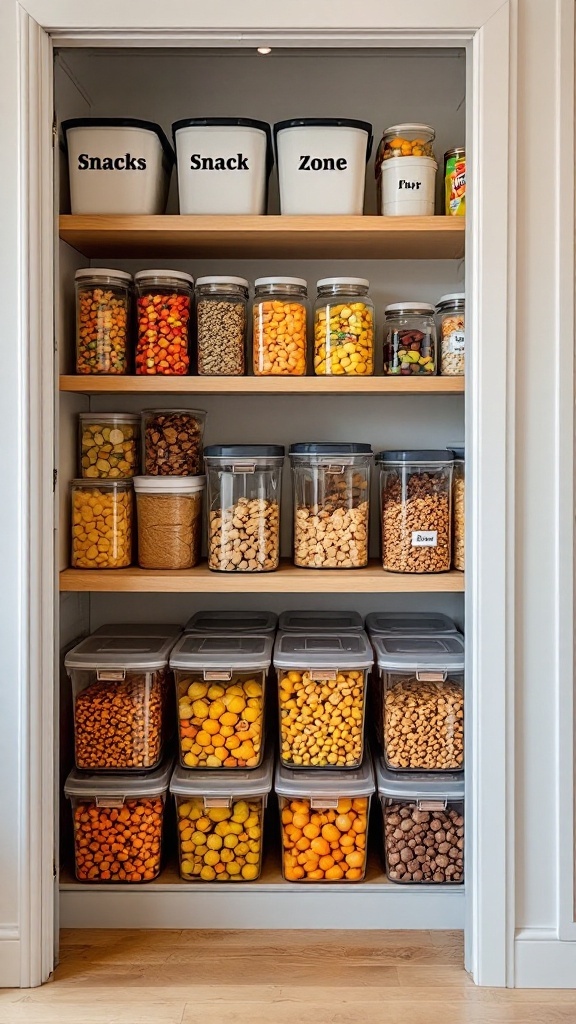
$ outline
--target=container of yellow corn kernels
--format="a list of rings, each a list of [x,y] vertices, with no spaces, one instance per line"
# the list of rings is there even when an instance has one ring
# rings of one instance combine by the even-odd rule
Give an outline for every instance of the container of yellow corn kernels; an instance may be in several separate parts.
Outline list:
[[[175,798],[177,818],[180,876],[187,881],[212,882],[253,881],[259,877],[262,865],[264,812],[272,786],[273,764],[272,754],[269,750],[260,767],[231,774],[225,770],[191,772],[177,766],[173,774],[169,789]]]
[[[271,636],[233,635],[229,636],[185,634],[171,652],[170,665],[175,679],[179,726],[180,765],[189,769],[253,769],[261,764],[263,754],[265,691],[266,680],[271,662],[273,640]]]
[[[357,278],[327,278],[317,282],[318,292],[314,310],[314,371],[316,375],[370,375],[374,373],[374,306],[368,295],[369,280]]]
[[[318,633],[297,634],[280,633],[276,641],[273,666],[277,669],[280,730],[280,755],[283,766],[293,768],[355,768],[362,763],[364,744],[364,727],[367,677],[373,663],[373,653],[367,636],[363,631],[354,634]]]

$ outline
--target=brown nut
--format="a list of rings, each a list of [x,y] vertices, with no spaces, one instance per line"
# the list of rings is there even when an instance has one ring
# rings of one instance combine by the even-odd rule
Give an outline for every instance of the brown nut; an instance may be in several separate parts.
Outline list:
[[[456,569],[464,571],[465,567],[465,480],[463,475],[455,470],[453,484],[453,528],[454,532],[453,543],[453,564]]]
[[[188,476],[199,475],[202,471],[202,453],[203,417],[198,413],[176,410],[175,411],[155,412],[145,416],[144,441],[144,470],[146,475],[165,475]]]
[[[295,511],[294,534],[294,561],[296,565],[309,568],[358,568],[368,564],[368,521],[369,515],[368,482],[363,474],[354,474],[350,479],[341,474],[327,473],[324,480],[324,497],[321,504],[299,505]]]
[[[446,489],[444,477],[426,473],[414,473],[409,476],[404,494],[399,474],[390,474],[382,495],[382,548],[383,566],[385,570],[398,572],[427,573],[446,571],[450,570],[451,554],[450,496]],[[430,532],[436,534],[434,546],[421,546],[414,542],[420,534]]]
[[[383,712],[383,730],[386,761],[394,769],[456,770],[462,767],[464,755],[464,699],[462,686],[450,680],[441,683],[423,682],[413,678],[402,677],[386,690]],[[414,821],[419,822],[418,811]]]
[[[277,502],[258,498],[254,499],[240,498],[236,504],[228,508],[211,511],[209,516],[208,533],[208,564],[210,569],[222,571],[268,571],[276,569],[279,563],[279,507]]]
[[[464,877],[464,817],[454,805],[430,813],[419,811],[416,803],[397,803],[387,800],[384,809],[384,839],[388,878],[392,881],[409,882],[462,882]],[[449,836],[455,843],[444,849]],[[441,834],[443,842],[438,841]],[[397,825],[398,818],[401,824]]]

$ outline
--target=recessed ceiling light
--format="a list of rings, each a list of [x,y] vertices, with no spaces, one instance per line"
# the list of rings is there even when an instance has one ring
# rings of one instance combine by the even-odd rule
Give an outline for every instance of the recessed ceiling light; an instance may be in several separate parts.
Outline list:
[[[262,55],[266,55],[271,53],[271,48],[269,47],[258,47],[257,52]]]

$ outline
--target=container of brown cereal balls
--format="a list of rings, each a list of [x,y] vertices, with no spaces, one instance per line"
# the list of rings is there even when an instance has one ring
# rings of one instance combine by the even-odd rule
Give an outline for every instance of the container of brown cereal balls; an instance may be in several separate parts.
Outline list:
[[[274,653],[274,665],[277,672],[280,727],[280,759],[289,768],[354,768],[360,765],[363,755],[367,675],[373,664],[373,652],[365,632],[344,634],[321,632],[304,634],[280,633],[277,638]]]
[[[383,568],[388,571],[406,573],[432,573],[450,571],[451,563],[453,454],[446,450],[413,450],[409,451],[383,451],[375,459],[380,468],[380,495]]]
[[[375,764],[378,793],[382,808],[384,827],[384,856],[387,876],[391,882],[406,884],[461,884],[464,880],[465,838],[464,797],[464,772],[457,772],[440,775],[424,774],[407,776],[387,768],[382,758],[375,758]]]

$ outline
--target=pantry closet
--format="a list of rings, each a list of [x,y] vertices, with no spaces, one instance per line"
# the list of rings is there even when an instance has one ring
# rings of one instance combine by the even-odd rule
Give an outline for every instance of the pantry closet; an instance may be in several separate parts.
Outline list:
[[[508,6],[485,0],[474,29],[439,0],[434,15],[421,11],[404,24],[392,4],[369,4],[352,33],[343,5],[332,11],[333,32],[301,7],[298,31],[284,18],[264,29],[255,10],[246,11],[248,30],[231,10],[219,29],[202,13],[202,27],[187,27],[189,11],[170,12],[161,28],[146,4],[140,28],[111,16],[104,28],[90,17],[80,29],[60,10],[45,28],[21,13],[18,32],[27,36],[20,69],[31,103],[27,167],[42,191],[27,190],[27,236],[36,242],[36,273],[30,276],[31,346],[43,341],[32,392],[40,401],[29,428],[42,443],[42,467],[35,453],[29,487],[42,489],[45,522],[35,504],[33,556],[44,606],[28,611],[43,660],[42,689],[31,679],[30,694],[41,700],[43,722],[29,703],[30,736],[42,734],[54,714],[55,734],[43,738],[23,773],[31,800],[23,836],[42,828],[43,842],[31,857],[43,892],[21,886],[32,906],[42,907],[43,937],[18,932],[26,951],[22,984],[44,981],[57,954],[57,927],[228,928],[466,928],[467,965],[480,985],[514,983],[510,960],[511,838],[507,817],[513,804],[510,684],[512,624],[510,432],[512,370],[500,356],[513,334],[510,300],[514,246],[508,163],[515,123],[508,107],[510,28]],[[71,817],[61,784],[73,761],[71,690],[62,659],[76,641],[106,623],[183,623],[197,610],[351,610],[360,613],[395,611],[444,613],[466,634],[466,885],[394,885],[383,873],[377,831],[371,837],[367,879],[354,885],[322,884],[303,886],[284,880],[280,871],[277,809],[272,803],[261,878],[233,885],[182,881],[173,851],[159,878],[144,885],[81,884],[72,871]],[[380,563],[377,488],[372,484],[369,568],[331,574],[292,566],[292,493],[286,466],[281,512],[281,567],[268,574],[218,574],[202,566],[179,575],[131,568],[118,573],[70,567],[70,482],[78,473],[78,415],[184,407],[206,410],[205,444],[284,444],[315,441],[366,442],[374,449],[466,448],[466,573],[385,574]],[[414,121],[435,126],[435,154],[466,145],[472,182],[465,225],[459,218],[378,218],[373,153],[367,167],[364,215],[328,224],[311,215],[288,226],[279,215],[277,169],[271,175],[267,216],[257,219],[179,218],[174,174],[165,218],[140,222],[70,216],[67,165],[60,126],[66,119],[92,116],[142,118],[169,127],[180,118],[232,115],[269,122],[296,117],[359,118],[373,124],[376,143],[386,125]],[[89,267],[129,272],[169,268],[197,277],[225,273],[249,280],[277,275],[305,278],[311,298],[318,280],[337,276],[369,279],[376,320],[376,375],[371,377],[112,377],[75,375],[74,274]],[[404,300],[435,304],[442,295],[466,291],[466,377],[382,377],[383,306]],[[55,367],[46,346],[54,313]],[[48,101],[43,101],[35,61],[37,53]],[[437,176],[436,213],[441,211],[442,172]],[[54,538],[54,575],[46,553]],[[48,192],[54,174],[54,210]],[[54,131],[45,123],[54,108]],[[44,563],[37,543],[42,528]]]

